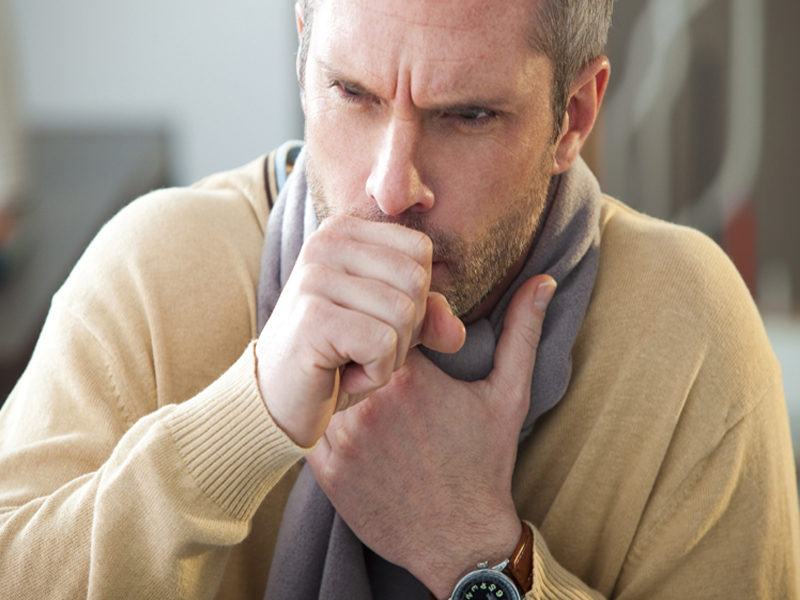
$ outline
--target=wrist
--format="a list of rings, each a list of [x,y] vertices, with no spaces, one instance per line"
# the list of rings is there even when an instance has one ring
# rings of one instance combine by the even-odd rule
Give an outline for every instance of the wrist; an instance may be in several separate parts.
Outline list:
[[[457,583],[464,575],[473,570],[481,563],[487,563],[491,566],[501,563],[512,555],[520,539],[522,531],[522,524],[515,512],[512,517],[494,520],[488,529],[484,528],[479,532],[473,530],[463,537],[468,540],[465,544],[462,538],[453,544],[445,556],[440,555],[437,560],[427,561],[428,572],[421,579],[436,598],[443,599],[449,598]]]
[[[533,556],[534,534],[532,528],[523,523],[521,536],[515,548],[509,557],[498,564],[490,567],[488,563],[481,563],[459,580],[449,600],[476,600],[481,597],[493,600],[499,599],[508,600],[521,600],[533,589]]]
[[[291,390],[285,389],[279,383],[275,383],[275,377],[269,372],[275,368],[266,360],[262,360],[259,341],[255,346],[256,368],[256,377],[262,400],[273,421],[296,446],[307,449],[314,447],[326,430],[336,404],[336,399],[339,393],[339,370],[334,371],[333,382],[333,389],[329,398],[316,402],[304,401],[295,397]]]

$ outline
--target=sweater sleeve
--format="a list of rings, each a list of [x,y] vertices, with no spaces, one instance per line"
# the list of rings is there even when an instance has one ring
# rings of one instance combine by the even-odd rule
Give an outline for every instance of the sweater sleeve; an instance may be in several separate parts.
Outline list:
[[[603,596],[596,591],[592,590],[580,579],[563,568],[551,555],[541,534],[533,525],[529,523],[533,531],[534,537],[533,568],[533,586],[531,590],[526,596],[526,600],[602,600]]]
[[[711,453],[700,458],[678,487],[666,497],[659,497],[657,489],[651,501],[652,508],[643,518],[622,570],[609,597],[620,600],[652,600],[677,598],[762,599],[800,597],[800,530],[791,454],[786,447],[787,436],[783,435],[786,422],[781,391],[773,389],[755,408],[728,431]],[[550,552],[540,531],[534,529],[534,586],[527,600],[598,600],[604,597],[562,566]]]
[[[108,223],[91,244],[54,300],[29,366],[0,412],[0,596],[7,598],[214,598],[226,574],[227,563],[263,512],[262,500],[287,470],[305,454],[273,422],[260,395],[256,377],[255,336],[255,287],[263,235],[263,216],[254,208],[263,204],[229,183],[245,176],[233,174],[192,189],[158,191],[133,203]],[[248,168],[260,173],[260,164]]]
[[[265,495],[286,470],[304,454],[272,421],[259,394],[255,373],[254,342],[249,345],[238,360],[210,386],[182,404],[164,406],[130,426],[119,397],[120,382],[104,348],[68,310],[54,306],[31,364],[0,415],[0,570],[4,597],[23,598],[79,597],[96,598],[213,598],[231,546],[240,543],[249,533],[249,523]]]
[[[524,449],[515,497],[521,514],[538,526],[534,560],[535,586],[528,598],[646,600],[681,598],[747,599],[800,598],[800,525],[795,468],[780,370],[754,303],[735,268],[716,245],[699,233],[649,219],[613,202],[606,207],[600,271],[575,357],[574,375],[566,401],[538,424],[538,437]]]

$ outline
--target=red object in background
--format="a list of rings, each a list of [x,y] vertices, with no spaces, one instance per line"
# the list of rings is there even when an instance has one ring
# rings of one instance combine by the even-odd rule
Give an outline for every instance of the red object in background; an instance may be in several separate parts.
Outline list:
[[[726,216],[723,231],[723,248],[738,270],[754,299],[756,299],[757,271],[757,220],[755,208],[751,199],[747,199],[737,211]]]
[[[0,209],[0,248],[4,247],[4,243],[10,240],[13,231],[14,221],[11,211],[6,209]]]

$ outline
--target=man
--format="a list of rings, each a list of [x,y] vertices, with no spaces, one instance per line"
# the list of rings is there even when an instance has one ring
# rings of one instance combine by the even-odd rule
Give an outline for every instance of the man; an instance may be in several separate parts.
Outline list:
[[[387,598],[508,597],[553,598],[798,597],[798,501],[780,375],[752,302],[729,261],[703,236],[644,217],[601,195],[578,153],[597,116],[610,69],[601,51],[612,2],[559,3],[546,0],[319,0],[298,5],[299,75],[307,124],[306,147],[295,160],[284,150],[266,171],[291,172],[273,208],[263,159],[185,190],[166,190],[137,201],[103,229],[56,298],[30,366],[0,415],[1,574],[9,597],[148,597]]]

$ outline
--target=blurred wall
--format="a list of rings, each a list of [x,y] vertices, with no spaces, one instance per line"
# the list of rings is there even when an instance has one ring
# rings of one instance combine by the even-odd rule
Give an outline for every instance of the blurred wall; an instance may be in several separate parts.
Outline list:
[[[31,126],[69,126],[162,125],[171,132],[175,183],[188,184],[214,172],[242,165],[292,137],[302,137],[302,119],[294,69],[297,41],[292,0],[229,0],[225,2],[199,2],[187,0],[139,0],[133,3],[92,0],[8,0],[11,18],[15,25],[23,114]]]
[[[617,0],[607,52],[612,64],[612,76],[597,137],[594,164],[605,190],[641,211],[699,228],[719,242],[731,256],[764,312],[794,314],[800,307],[800,203],[796,202],[800,189],[800,110],[800,81],[795,75],[800,57],[800,38],[795,34],[800,20],[800,3],[777,0]]]
[[[780,362],[797,464],[800,475],[800,237],[800,110],[800,79],[796,76],[800,49],[800,2],[780,0],[617,0],[607,51],[612,64],[612,77],[598,126],[592,136],[587,157],[604,185],[604,190],[643,212],[696,227],[714,238],[731,257],[755,297],[775,354]]]
[[[800,305],[800,108],[800,67],[800,38],[797,31],[800,26],[800,2],[794,1],[771,0],[767,5],[766,36],[768,40],[765,71],[765,134],[764,157],[756,189],[756,205],[758,217],[759,261],[761,271],[760,302],[763,308],[782,309],[788,305],[796,314]]]

